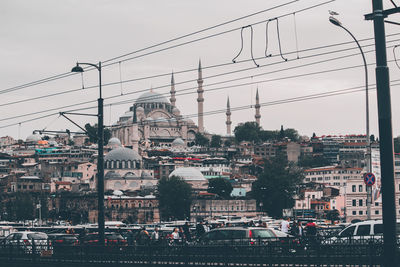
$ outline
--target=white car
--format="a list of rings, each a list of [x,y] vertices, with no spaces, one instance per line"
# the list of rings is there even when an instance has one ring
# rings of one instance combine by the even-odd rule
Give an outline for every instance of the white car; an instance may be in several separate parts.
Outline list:
[[[52,245],[48,238],[47,234],[40,232],[36,232],[25,231],[21,232],[16,232],[9,235],[1,241],[1,247],[8,249],[13,253],[35,254],[39,254],[42,256],[47,256],[52,255],[53,250]]]

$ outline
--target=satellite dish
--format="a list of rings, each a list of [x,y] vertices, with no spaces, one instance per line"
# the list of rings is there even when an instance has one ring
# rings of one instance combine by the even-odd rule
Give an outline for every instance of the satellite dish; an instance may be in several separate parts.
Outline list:
[[[119,190],[114,190],[113,193],[113,195],[118,196],[122,196],[123,194],[123,192]]]

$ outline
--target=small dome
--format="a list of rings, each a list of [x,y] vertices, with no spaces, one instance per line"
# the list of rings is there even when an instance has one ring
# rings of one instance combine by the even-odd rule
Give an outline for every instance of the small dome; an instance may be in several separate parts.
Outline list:
[[[174,147],[181,146],[185,146],[185,142],[180,138],[176,138],[172,143],[173,148]]]
[[[169,104],[169,102],[166,97],[158,93],[153,92],[151,91],[152,92],[147,92],[143,94],[137,99],[135,103],[137,104],[144,103],[165,103]]]
[[[141,156],[135,151],[131,149],[122,147],[120,147],[115,149],[114,149],[107,154],[104,159],[106,160],[104,161],[118,161],[116,160],[123,161],[121,160],[130,161],[138,161],[142,160]]]
[[[136,110],[137,113],[144,113],[144,108],[142,107],[137,107]]]
[[[141,179],[152,179],[153,177],[148,173],[144,171],[141,173]]]
[[[176,176],[181,178],[186,181],[207,181],[204,177],[202,173],[197,169],[192,167],[184,167],[176,169],[169,175],[169,177]]]
[[[113,149],[116,148],[121,147],[121,143],[119,139],[115,137],[114,137],[110,139],[109,138],[108,145],[109,146],[113,148]]]
[[[26,138],[26,142],[35,143],[36,143],[41,140],[43,139],[41,138],[40,134],[35,133],[31,135]]]
[[[178,116],[180,115],[180,110],[178,108],[174,107],[172,110],[173,115]]]

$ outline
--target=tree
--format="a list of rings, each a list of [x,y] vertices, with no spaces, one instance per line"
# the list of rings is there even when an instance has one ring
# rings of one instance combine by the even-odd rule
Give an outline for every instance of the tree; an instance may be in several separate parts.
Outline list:
[[[217,148],[221,147],[221,142],[222,144],[221,137],[220,135],[212,135],[210,146],[210,147],[214,147]]]
[[[85,126],[86,132],[87,130],[89,142],[94,143],[96,143],[98,138],[97,139],[98,133],[97,135],[98,128],[96,123],[94,126],[91,126],[88,122]],[[104,129],[104,145],[106,145],[111,137],[111,131],[108,129]],[[85,141],[86,143],[86,140]]]
[[[395,138],[394,139],[394,152],[396,153],[400,153],[400,136],[399,136]]]
[[[241,124],[235,127],[234,132],[236,141],[238,142],[245,141],[257,142],[260,140],[259,135],[261,129],[259,125],[255,122],[246,122],[243,124]]]
[[[307,155],[305,156],[301,156],[298,162],[298,166],[305,168],[312,168],[325,166],[330,164],[329,160],[322,156],[315,156]]]
[[[192,199],[192,190],[191,186],[180,178],[175,176],[168,178],[163,178],[159,180],[158,185],[158,191],[157,195],[159,202],[159,208],[161,215],[162,219],[166,220],[171,219],[186,219],[190,214],[190,207]]]
[[[279,133],[278,131],[273,131],[261,130],[259,134],[259,138],[264,142],[269,141],[273,141],[278,139]]]
[[[212,193],[216,194],[225,199],[228,199],[233,189],[233,188],[230,182],[227,180],[223,178],[213,178],[209,180],[208,190],[206,190],[210,193]]]
[[[339,220],[339,215],[340,215],[338,210],[334,209],[335,210],[329,210],[326,215],[326,219],[331,221],[332,225],[334,222],[335,221]]]
[[[209,139],[202,134],[203,133],[197,132],[195,135],[195,141],[196,145],[203,146],[208,146],[209,142]]]
[[[304,177],[303,171],[292,163],[288,163],[286,159],[283,156],[279,155],[278,156],[269,160],[265,161],[264,170],[258,177],[252,186],[252,194],[257,200],[263,204],[263,209],[271,216],[278,217],[282,216],[282,210],[288,208],[292,208],[294,204],[293,196],[296,194],[296,188],[302,181]]]

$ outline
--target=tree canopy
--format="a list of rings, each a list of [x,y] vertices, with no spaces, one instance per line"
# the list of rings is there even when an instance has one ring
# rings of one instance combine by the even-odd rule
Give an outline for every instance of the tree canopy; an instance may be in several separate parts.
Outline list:
[[[210,146],[210,147],[214,147],[217,148],[221,147],[222,142],[221,140],[221,136],[219,135],[212,135]]]
[[[209,139],[201,133],[199,132],[198,131],[195,135],[195,141],[196,145],[203,146],[208,146],[209,144]]]
[[[236,142],[246,141],[255,142],[263,141],[261,142],[272,141],[283,140],[285,137],[293,141],[299,141],[300,137],[296,129],[290,128],[284,129],[282,125],[280,130],[264,130],[255,122],[247,122],[236,126],[234,131]]]
[[[88,122],[85,126],[86,131],[88,132],[88,136],[89,142],[94,143],[98,142],[97,141],[97,134],[98,128],[96,123],[94,126],[91,126]],[[104,131],[104,145],[106,145],[111,137],[111,132],[109,129],[105,128]]]
[[[300,166],[304,168],[312,168],[325,166],[330,164],[329,160],[322,156],[314,156],[316,157],[309,155],[305,156],[301,156],[298,162],[298,166]]]
[[[264,169],[252,186],[252,194],[257,200],[259,202],[263,204],[263,209],[267,212],[269,216],[279,217],[282,216],[282,210],[288,208],[292,208],[294,204],[293,196],[296,194],[296,186],[301,183],[304,177],[302,170],[293,164],[288,162],[285,158],[280,155],[265,162]]]
[[[233,188],[230,182],[227,180],[223,178],[213,178],[209,180],[208,191],[209,193],[213,193],[216,194],[225,199],[228,199],[233,189]]]
[[[159,200],[159,208],[161,215],[162,219],[166,220],[171,219],[185,219],[190,216],[190,207],[192,199],[192,190],[191,186],[180,178],[175,176],[168,178],[163,178],[159,180],[158,185],[158,191],[157,195]]]

